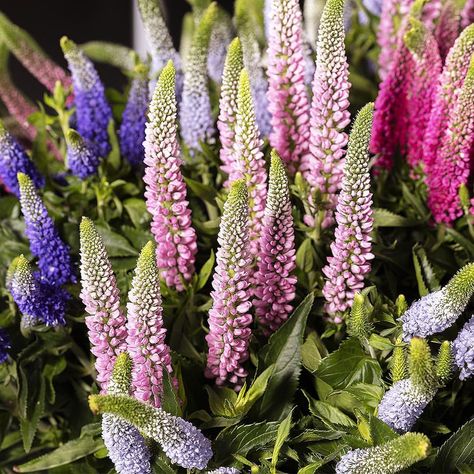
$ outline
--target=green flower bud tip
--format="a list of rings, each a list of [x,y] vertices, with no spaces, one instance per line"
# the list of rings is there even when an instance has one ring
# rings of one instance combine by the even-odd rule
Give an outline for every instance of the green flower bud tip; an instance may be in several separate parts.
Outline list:
[[[471,205],[470,200],[470,195],[469,191],[467,187],[463,182],[459,188],[459,197],[462,205],[464,209],[469,209]]]
[[[347,330],[350,336],[356,337],[360,340],[364,340],[368,338],[373,329],[370,322],[364,296],[358,292],[354,298],[347,324]]]
[[[7,270],[6,277],[6,287],[9,288],[13,277],[18,266],[19,261],[20,261],[25,258],[23,254],[21,254],[21,255],[14,258],[10,264]]]
[[[436,364],[436,375],[438,380],[441,385],[445,385],[449,380],[452,374],[453,370],[453,358],[452,345],[450,341],[444,341],[441,345],[439,350],[437,359]]]
[[[421,21],[414,17],[410,17],[410,28],[403,38],[408,49],[415,53],[415,54],[420,55],[423,53],[427,31],[425,27]]]
[[[395,301],[396,309],[396,313],[397,317],[399,317],[403,314],[405,313],[408,308],[408,307],[405,296],[402,294],[397,297],[396,303]]]
[[[31,180],[26,174],[19,172],[17,175],[18,182],[22,193],[32,188],[34,188],[34,186]]]
[[[454,307],[459,308],[459,312],[463,311],[474,291],[474,262],[466,265],[461,269],[458,272],[449,282],[446,287],[446,300],[451,303]]]
[[[408,374],[407,360],[405,346],[402,342],[401,338],[399,338],[396,343],[397,344],[394,349],[390,363],[390,369],[391,379],[393,383],[395,383],[406,378]]]
[[[73,129],[69,129],[66,133],[66,139],[67,143],[72,145],[81,146],[84,142],[82,138],[79,133],[75,130]]]
[[[434,375],[434,370],[431,352],[428,343],[425,339],[414,337],[410,342],[409,364],[410,376],[414,385],[423,390],[432,390],[435,384]]]
[[[62,36],[60,40],[60,45],[62,50],[64,54],[66,54],[73,51],[77,49],[77,45],[71,40],[66,36]]]
[[[127,352],[123,352],[117,356],[112,372],[111,385],[113,384],[116,388],[119,393],[128,393],[131,384],[132,370],[132,360]],[[112,386],[109,386],[109,393],[111,390]]]

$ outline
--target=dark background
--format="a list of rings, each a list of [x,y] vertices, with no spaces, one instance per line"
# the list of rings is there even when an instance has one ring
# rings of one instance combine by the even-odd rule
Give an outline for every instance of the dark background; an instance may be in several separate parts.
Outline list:
[[[0,0],[0,10],[5,14],[15,23],[30,33],[51,58],[64,67],[66,66],[59,44],[59,38],[65,34],[79,44],[85,42],[93,40],[104,40],[118,43],[128,46],[132,46],[132,0],[81,0],[77,2],[70,2],[63,0]],[[10,61],[10,69],[14,82],[31,98],[37,100],[42,98],[44,90],[13,57]],[[176,46],[178,47],[183,16],[191,8],[185,0],[164,0],[168,13],[168,24]],[[123,85],[124,79],[114,68],[102,65],[98,65],[99,72],[106,85],[117,87]],[[230,11],[234,0],[220,0],[217,2]]]

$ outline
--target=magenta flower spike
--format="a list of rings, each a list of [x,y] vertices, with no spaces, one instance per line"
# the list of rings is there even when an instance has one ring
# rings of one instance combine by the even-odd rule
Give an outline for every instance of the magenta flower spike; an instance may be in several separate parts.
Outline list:
[[[436,222],[444,222],[451,225],[456,218],[460,217],[463,213],[459,195],[459,189],[462,184],[467,185],[471,170],[471,159],[474,142],[474,56],[454,108],[450,111],[450,115],[446,129],[439,143],[436,160],[430,167],[427,178],[428,192],[428,203]]]
[[[249,234],[251,254],[255,259],[259,252],[259,241],[262,225],[262,221],[265,208],[266,192],[266,164],[262,150],[263,144],[256,120],[256,116],[253,102],[249,75],[246,69],[241,71],[238,89],[238,104],[236,117],[234,151],[234,160],[229,173],[229,181],[233,182],[243,178],[246,184],[249,197]]]
[[[229,175],[233,165],[235,130],[237,110],[238,90],[240,75],[243,68],[243,57],[241,44],[239,38],[235,38],[229,46],[225,63],[224,68],[219,105],[219,114],[217,124],[221,145],[220,153],[221,169],[224,173]],[[231,184],[229,179],[223,184],[227,187]]]
[[[337,203],[337,194],[341,188],[345,151],[348,139],[344,129],[350,124],[349,101],[349,92],[350,84],[348,80],[349,74],[344,42],[344,0],[328,0],[325,6],[321,20],[318,35],[316,69],[312,86],[313,92],[313,98],[311,106],[310,135],[309,151],[302,159],[300,170],[310,186],[309,206],[315,210],[312,216],[306,216],[305,221],[312,225],[315,216],[321,209],[316,209],[312,198],[316,191],[320,192],[325,203],[326,212],[323,218],[323,226],[327,227],[333,223],[333,212]]]
[[[322,269],[327,279],[323,289],[323,294],[326,300],[325,310],[337,322],[341,321],[340,315],[351,306],[355,294],[364,288],[364,279],[371,268],[370,260],[374,258],[371,252],[372,244],[371,232],[373,227],[372,207],[372,195],[370,190],[369,153],[369,145],[373,115],[373,104],[369,103],[358,113],[350,135],[347,155],[344,170],[342,189],[339,195],[336,211],[336,222],[335,239],[331,246],[332,256],[328,257],[328,264]]]
[[[309,135],[309,101],[305,84],[305,66],[303,38],[302,15],[298,0],[274,0],[271,11],[271,32],[269,40],[268,57],[268,71],[269,83],[268,98],[272,129],[270,133],[270,144],[278,153],[293,175],[298,168],[301,158],[307,152]]]
[[[423,23],[413,17],[410,20],[410,28],[404,38],[407,47],[412,55],[413,61],[413,66],[407,92],[408,121],[407,142],[407,160],[413,170],[423,160],[423,142],[430,119],[431,111],[439,78],[442,68],[442,64],[437,42],[433,35]]]
[[[106,392],[116,358],[121,353],[126,351],[126,319],[120,307],[120,298],[114,274],[102,239],[92,221],[87,218],[83,218],[80,227],[81,281],[82,288],[80,295],[88,315],[85,320],[89,333],[89,338],[91,345],[91,351],[96,357],[97,381],[103,392]]]
[[[240,180],[233,183],[229,195],[225,204],[220,226],[218,237],[219,248],[216,256],[217,265],[214,273],[212,285],[214,289],[211,293],[212,307],[209,313],[209,334],[205,337],[209,347],[205,374],[209,378],[215,378],[218,385],[230,384],[236,390],[240,390],[248,374],[243,365],[249,356],[248,348],[251,335],[252,316],[250,313],[252,292],[250,288],[250,280],[249,276],[252,260],[250,251],[248,213],[248,192],[244,181]]]
[[[474,22],[474,0],[466,0],[466,1],[461,13],[461,27],[462,29],[466,28]]]
[[[269,188],[259,247],[258,270],[255,275],[255,298],[253,302],[258,320],[268,334],[277,330],[287,319],[292,310],[291,303],[295,296],[296,277],[292,274],[296,266],[295,262],[296,258],[294,230],[288,179],[284,165],[277,153],[273,150],[269,178]]]
[[[474,25],[471,25],[462,32],[451,49],[446,59],[442,73],[439,78],[436,94],[431,112],[429,124],[427,128],[423,146],[423,159],[426,169],[427,174],[430,175],[430,168],[436,161],[437,151],[440,147],[440,141],[447,128],[450,115],[456,103],[470,64],[472,54],[474,53]]]
[[[449,51],[455,42],[460,33],[461,13],[460,9],[456,4],[456,0],[445,0],[442,6],[438,20],[435,29],[435,36],[438,43],[441,57],[444,62]]]
[[[161,275],[168,286],[182,292],[194,273],[195,256],[197,251],[196,234],[191,222],[191,213],[186,196],[186,186],[180,169],[182,162],[177,127],[177,106],[175,94],[175,70],[171,60],[161,72],[149,109],[148,121],[146,126],[145,153],[144,163],[146,164],[144,179],[146,186],[145,196],[148,210],[153,217],[151,227],[157,246],[157,264]]]
[[[131,387],[133,393],[136,398],[157,407],[161,405],[160,399],[163,389],[163,370],[172,373],[170,350],[165,341],[166,330],[163,324],[159,274],[155,256],[157,247],[150,241],[140,253],[128,298],[127,310],[127,348],[133,364]]]

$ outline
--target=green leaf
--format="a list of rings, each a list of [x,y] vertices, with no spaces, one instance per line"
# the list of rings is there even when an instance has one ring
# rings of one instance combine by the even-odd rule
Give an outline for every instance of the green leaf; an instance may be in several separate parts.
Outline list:
[[[29,401],[26,418],[20,420],[20,425],[23,441],[24,448],[26,453],[30,451],[33,441],[40,419],[44,413],[46,386],[46,382],[44,376],[39,376],[39,386],[37,394],[34,400]]]
[[[330,425],[335,425],[347,427],[355,427],[355,422],[349,417],[337,408],[325,402],[316,400],[310,396],[310,395],[303,391],[304,394],[308,401],[309,405],[309,409],[312,414],[318,418],[325,422],[329,422]]]
[[[237,395],[234,390],[227,387],[213,388],[209,386],[205,386],[208,396],[209,403],[212,414],[217,416],[230,417],[234,417],[236,414],[234,409],[234,405],[237,399]]]
[[[433,465],[431,472],[438,474],[451,474],[457,471],[457,466],[470,465],[474,465],[474,419],[472,419],[464,425],[455,433],[441,446],[435,459]]]
[[[85,457],[105,447],[101,438],[93,438],[89,436],[85,436],[68,442],[53,451],[21,465],[15,467],[15,472],[32,472],[51,469],[59,466],[63,466]]]
[[[417,220],[412,220],[394,213],[385,209],[377,208],[374,211],[374,227],[410,227],[418,224]]]
[[[263,349],[260,355],[263,360],[263,367],[274,365],[266,390],[260,403],[260,415],[272,420],[280,419],[286,415],[290,403],[297,389],[299,376],[301,369],[301,349],[306,322],[314,301],[314,295],[310,293],[282,326],[270,338],[269,342]]]
[[[211,248],[211,253],[209,258],[204,264],[201,269],[199,273],[197,286],[197,290],[199,290],[203,288],[206,284],[209,279],[210,275],[211,276],[215,261],[215,255],[212,249]]]
[[[386,424],[375,416],[370,414],[369,419],[370,434],[374,445],[376,446],[385,443],[394,439],[400,436],[394,431]]]
[[[318,337],[315,332],[311,332],[308,336],[302,347],[302,363],[305,368],[309,371],[313,373],[317,370],[320,364],[322,359],[318,346]]]
[[[314,250],[312,246],[312,242],[310,238],[306,238],[300,246],[297,251],[296,256],[296,266],[304,272],[309,273],[314,267]]]
[[[417,278],[418,288],[420,297],[427,295],[427,294],[440,288],[440,284],[427,257],[425,250],[417,244],[414,247],[412,252],[416,278]]]
[[[181,416],[182,414],[181,404],[175,389],[174,389],[172,377],[170,375],[167,370],[163,370],[163,385],[162,408],[163,410],[175,416]]]
[[[454,229],[450,227],[446,228],[446,234],[449,236],[457,243],[468,253],[470,257],[474,257],[474,244],[460,233]]]
[[[292,412],[290,412],[286,418],[281,422],[278,428],[277,435],[272,455],[271,463],[272,467],[272,472],[276,474],[276,467],[278,460],[279,454],[284,443],[288,437],[290,432],[291,426]]]
[[[104,226],[96,225],[104,241],[109,257],[124,257],[137,256],[139,252],[131,246],[127,239],[113,231]]]
[[[105,161],[107,166],[111,168],[115,171],[119,170],[121,164],[121,160],[120,149],[116,132],[115,128],[114,121],[111,119],[108,125],[108,134],[111,147],[111,151]]]
[[[390,339],[380,336],[378,334],[372,333],[369,339],[369,344],[374,348],[380,350],[389,350],[393,349],[394,346],[390,340]]]
[[[149,222],[151,217],[147,210],[146,204],[144,200],[135,197],[131,197],[123,201],[123,205],[129,215],[131,220],[133,224],[136,228],[140,228]]]
[[[216,202],[217,192],[213,187],[185,177],[185,181],[187,186],[192,192],[194,194],[198,197],[211,205],[216,206]]]
[[[168,462],[161,458],[157,456],[156,456],[154,460],[153,467],[155,473],[158,474],[175,474],[176,470],[171,467],[168,463]]]

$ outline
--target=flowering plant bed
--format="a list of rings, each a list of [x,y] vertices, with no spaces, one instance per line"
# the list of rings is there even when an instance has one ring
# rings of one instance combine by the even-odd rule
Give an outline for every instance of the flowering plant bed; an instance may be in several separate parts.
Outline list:
[[[27,33],[0,13],[0,98],[8,112],[0,124],[0,459],[2,472],[160,473],[189,472],[230,473],[469,473],[474,469],[473,420],[474,326],[471,298],[474,291],[474,214],[471,200],[474,134],[474,3],[469,0],[410,0],[305,2],[305,19],[298,0],[236,0],[232,17],[214,2],[192,0],[193,11],[185,18],[180,52],[173,45],[159,0],[137,1],[151,52],[146,59],[122,46],[99,42],[78,45],[65,36],[59,41],[69,70],[54,64]],[[16,87],[8,72],[8,55],[14,55],[46,88],[43,104],[32,104]],[[105,88],[94,63],[111,63],[130,83],[123,92]]]

